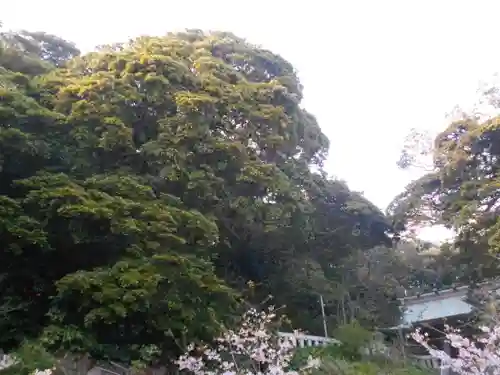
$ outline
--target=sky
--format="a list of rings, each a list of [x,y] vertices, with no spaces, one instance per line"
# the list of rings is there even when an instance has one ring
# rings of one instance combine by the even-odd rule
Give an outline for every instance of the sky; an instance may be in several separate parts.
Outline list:
[[[2,3],[0,18],[6,28],[49,32],[75,42],[82,51],[91,50],[95,45],[123,41],[139,35],[161,35],[166,32],[189,28],[230,31],[283,56],[294,65],[305,88],[303,106],[315,115],[331,142],[331,150],[326,167],[329,173],[348,182],[351,189],[362,191],[367,198],[383,209],[413,179],[419,176],[419,170],[401,171],[396,165],[404,138],[413,127],[435,133],[447,126],[445,115],[457,104],[468,105],[474,100],[479,81],[488,78],[500,69],[500,55],[498,25],[500,2],[493,0],[422,0],[418,1],[384,0],[295,0],[254,0],[247,2],[223,0],[194,0],[182,1],[148,0],[141,1],[91,0],[71,4],[66,0],[19,0]],[[441,230],[431,229],[423,232],[423,237],[433,239],[445,235]]]

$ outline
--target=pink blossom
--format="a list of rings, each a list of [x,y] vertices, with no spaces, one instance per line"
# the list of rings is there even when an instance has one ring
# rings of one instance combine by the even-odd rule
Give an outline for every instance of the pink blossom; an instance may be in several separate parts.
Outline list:
[[[220,336],[213,340],[213,347],[209,345],[190,345],[185,353],[176,362],[180,370],[185,370],[197,375],[298,375],[321,365],[318,359],[309,358],[308,364],[299,372],[288,370],[293,354],[294,344],[292,339],[280,337],[269,330],[269,326],[276,317],[272,306],[267,312],[250,309],[244,314],[239,328],[235,330],[227,330]],[[197,356],[193,356],[194,352],[203,354]]]
[[[428,350],[431,355],[441,360],[442,366],[450,366],[454,371],[464,375],[481,375],[485,374],[494,375],[500,375],[500,326],[493,327],[481,327],[482,335],[474,341],[461,335],[458,330],[454,330],[448,327],[445,338],[450,342],[451,346],[458,349],[458,354],[457,358],[451,358],[448,354],[441,350],[437,350],[429,345],[427,336],[422,334],[419,329],[410,335],[412,338]]]

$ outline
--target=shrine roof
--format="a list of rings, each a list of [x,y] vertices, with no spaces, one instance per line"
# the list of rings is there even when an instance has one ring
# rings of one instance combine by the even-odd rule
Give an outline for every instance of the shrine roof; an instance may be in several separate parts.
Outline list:
[[[465,296],[457,295],[452,295],[448,296],[445,296],[441,299],[425,300],[405,306],[403,313],[403,318],[402,325],[411,325],[415,323],[449,317],[470,314],[473,310],[473,306],[464,301]]]
[[[400,300],[403,314],[401,322],[398,326],[390,328],[389,330],[401,328],[407,328],[415,324],[425,322],[441,319],[460,316],[467,315],[473,312],[473,306],[466,302],[467,294],[469,290],[469,286],[462,286],[443,290],[437,291],[420,295],[402,298]],[[486,282],[479,285],[493,291],[500,292],[500,281]]]

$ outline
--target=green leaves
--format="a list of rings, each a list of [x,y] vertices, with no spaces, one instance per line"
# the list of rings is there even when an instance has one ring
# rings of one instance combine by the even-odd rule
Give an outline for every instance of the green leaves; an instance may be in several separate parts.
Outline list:
[[[22,207],[33,216],[41,229],[40,239],[30,232],[30,244],[50,246],[51,252],[46,261],[52,260],[50,272],[42,271],[47,284],[41,293],[55,293],[51,303],[51,318],[54,324],[50,327],[52,348],[75,349],[76,342],[93,344],[109,337],[122,337],[127,330],[127,342],[141,342],[149,337],[170,337],[175,325],[174,336],[179,339],[187,334],[196,337],[202,332],[213,332],[217,324],[216,313],[204,322],[194,311],[212,306],[213,312],[222,309],[225,315],[235,303],[234,292],[221,286],[222,281],[216,278],[210,264],[201,259],[210,259],[211,255],[205,251],[217,241],[217,226],[195,211],[169,206],[166,199],[157,198],[139,177],[115,175],[95,175],[81,183],[63,174],[43,173],[17,183],[23,195],[16,201],[5,198],[4,215],[13,214]],[[73,327],[84,340],[79,339],[75,342],[64,340],[56,332],[66,326]],[[6,221],[5,227],[12,236],[20,234]],[[37,270],[39,263],[31,263],[30,254],[26,254],[27,265]],[[189,326],[195,321],[205,326],[203,330]],[[176,350],[174,344],[166,343],[162,350]],[[92,347],[79,346],[78,351],[92,351]],[[23,223],[23,215],[16,218]],[[164,316],[170,319],[164,323]],[[224,304],[215,305],[213,301]],[[22,242],[16,246],[21,248]]]
[[[230,323],[250,280],[259,286],[247,302],[254,303],[273,293],[277,304],[289,304],[289,313],[303,329],[316,330],[318,311],[312,301],[320,289],[333,304],[340,301],[332,286],[341,278],[331,265],[344,264],[350,255],[388,241],[388,221],[372,204],[340,182],[310,171],[323,165],[329,145],[315,118],[300,106],[302,87],[291,64],[277,55],[250,44],[230,33],[190,31],[161,37],[142,37],[124,44],[105,46],[82,57],[70,44],[43,33],[19,34],[10,60],[0,59],[0,184],[0,242],[2,246],[0,306],[31,306],[21,313],[19,308],[6,323],[8,335],[0,338],[0,347],[16,346],[23,336],[39,338],[51,351],[74,351],[127,362],[173,357],[185,341],[208,340],[222,326]],[[38,55],[43,60],[32,66],[24,60]],[[358,292],[357,285],[348,290]]]
[[[498,181],[500,149],[496,146],[500,140],[498,128],[499,119],[495,116],[489,119],[473,114],[453,122],[433,140],[434,147],[427,151],[432,153],[433,159],[432,170],[421,178],[409,185],[405,191],[395,199],[389,210],[399,224],[409,225],[424,223],[441,224],[453,229],[456,234],[453,246],[459,253],[453,260],[465,266],[457,277],[466,282],[480,280],[498,275],[498,261],[495,254],[498,249],[498,227],[499,207]],[[489,95],[485,93],[487,101]],[[417,144],[423,143],[419,139]]]

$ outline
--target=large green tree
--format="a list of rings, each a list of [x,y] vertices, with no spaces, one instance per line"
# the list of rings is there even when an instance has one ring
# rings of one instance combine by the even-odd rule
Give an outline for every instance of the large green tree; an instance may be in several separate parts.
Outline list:
[[[2,202],[0,229],[2,233],[2,299],[7,309],[17,309],[3,324],[2,346],[13,344],[26,337],[37,336],[42,330],[45,342],[50,346],[91,352],[95,355],[124,360],[139,359],[147,349],[166,353],[176,348],[176,340],[209,337],[235,304],[236,294],[216,276],[211,261],[214,245],[219,238],[216,222],[184,204],[179,198],[154,190],[146,169],[148,161],[138,151],[139,144],[134,143],[134,124],[107,112],[89,111],[96,103],[65,97],[72,89],[85,90],[85,84],[72,81],[70,68],[42,76],[24,76],[19,72],[6,71],[2,78],[11,85],[1,89],[0,131],[1,169],[0,189]]]
[[[460,271],[456,276],[463,281],[478,281],[498,275],[499,268],[498,255],[500,248],[500,192],[499,188],[500,148],[500,118],[496,115],[498,104],[494,99],[496,90],[489,90],[484,96],[494,107],[489,116],[479,115],[475,113],[463,113],[443,131],[437,135],[424,154],[432,156],[432,162],[426,174],[409,185],[391,204],[389,212],[401,228],[421,224],[440,224],[452,229],[456,235],[451,245],[446,245],[447,249],[455,253],[451,260],[451,266]],[[411,165],[414,160],[415,149],[410,148],[403,152],[403,166]]]
[[[347,267],[357,267],[352,257],[378,246],[391,246],[389,222],[379,209],[341,182],[327,177],[321,171],[330,144],[313,116],[301,107],[302,87],[291,64],[276,54],[252,45],[230,33],[191,30],[162,37],[142,37],[126,43],[100,47],[97,51],[81,56],[72,44],[42,33],[4,34],[0,68],[0,241],[3,250],[0,265],[1,311],[8,319],[2,320],[1,347],[14,346],[26,337],[39,337],[49,349],[89,352],[95,357],[126,361],[170,357],[188,340],[207,339],[223,324],[229,323],[243,296],[250,303],[257,303],[270,294],[287,307],[287,313],[299,329],[320,330],[318,295],[322,294],[332,307],[350,295],[376,303],[357,303],[379,322],[384,313],[385,296],[394,294],[394,287],[378,288],[382,281],[368,286],[369,278],[345,279]],[[338,322],[336,309],[331,308],[331,320]]]

